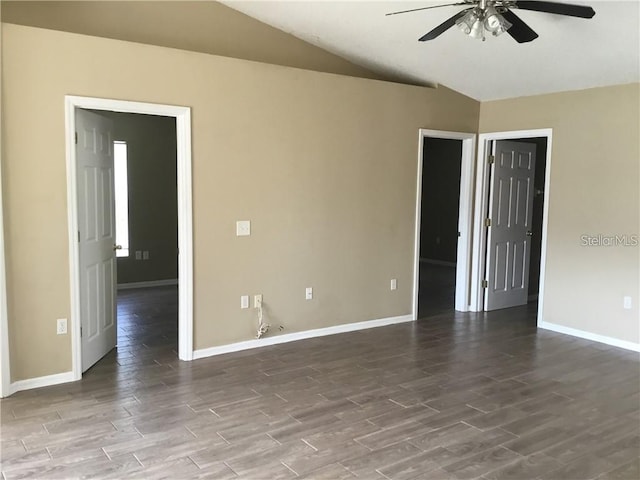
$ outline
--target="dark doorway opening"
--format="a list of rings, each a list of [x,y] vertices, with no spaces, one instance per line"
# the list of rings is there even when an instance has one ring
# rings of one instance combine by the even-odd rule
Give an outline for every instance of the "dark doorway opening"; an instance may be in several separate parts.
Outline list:
[[[462,160],[462,140],[425,137],[423,141],[423,152],[419,268],[418,307],[418,319],[454,310],[455,302],[456,273],[460,195],[460,184]]]

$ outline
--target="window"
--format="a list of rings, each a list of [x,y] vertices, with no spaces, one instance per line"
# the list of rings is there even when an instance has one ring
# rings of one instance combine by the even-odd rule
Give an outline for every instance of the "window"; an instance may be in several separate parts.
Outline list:
[[[128,204],[128,189],[127,166],[127,143],[124,141],[114,141],[114,175],[115,197],[115,212],[116,244],[122,247],[115,252],[117,257],[129,257],[129,227]]]

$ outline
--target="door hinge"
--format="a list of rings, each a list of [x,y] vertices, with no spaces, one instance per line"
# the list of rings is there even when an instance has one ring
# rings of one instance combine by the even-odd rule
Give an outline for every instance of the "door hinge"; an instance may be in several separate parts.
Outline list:
[[[82,338],[83,334],[83,330],[81,325],[80,327],[80,335]]]
[[[495,155],[489,155],[487,159],[487,163],[490,164],[490,165],[495,163]]]
[[[486,228],[491,226],[491,220],[490,218],[486,218],[484,223]]]
[[[486,280],[482,280],[481,284],[482,288],[488,288],[488,281]]]
[[[78,142],[78,134],[79,133],[75,132],[75,143],[77,146]]]
[[[78,233],[77,237],[78,239],[78,244],[80,241],[80,231],[78,230],[77,234]]]

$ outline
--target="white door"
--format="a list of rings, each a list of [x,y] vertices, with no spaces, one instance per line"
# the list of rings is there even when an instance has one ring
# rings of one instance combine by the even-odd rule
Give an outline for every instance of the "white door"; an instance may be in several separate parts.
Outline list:
[[[114,187],[113,142],[112,138],[113,122],[106,118],[86,110],[76,109],[76,119],[77,141],[76,147],[77,169],[79,261],[82,367],[83,373],[116,346],[117,332],[115,300],[116,273],[115,250]]]
[[[528,299],[528,283],[532,228],[531,230],[534,183],[536,144],[507,141],[497,141],[494,145],[494,162],[491,169],[491,180],[489,206],[489,219],[487,247],[485,311],[517,306],[526,304]]]

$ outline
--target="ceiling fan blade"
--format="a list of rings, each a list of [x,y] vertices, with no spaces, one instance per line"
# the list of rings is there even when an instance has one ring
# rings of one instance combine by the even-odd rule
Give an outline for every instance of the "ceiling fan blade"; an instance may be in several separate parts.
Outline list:
[[[451,6],[469,5],[471,3],[478,3],[476,2],[458,2],[460,3],[455,3],[440,5],[432,6],[417,8],[406,10],[393,12],[385,14],[385,16],[389,16],[413,12],[430,9]]]
[[[519,9],[535,11],[584,18],[592,18],[595,14],[593,8],[586,6],[561,3],[544,1],[535,1],[516,1],[514,6]]]
[[[460,12],[454,15],[441,24],[436,27],[432,30],[426,34],[419,38],[419,41],[426,41],[435,39],[437,37],[453,26],[454,26],[456,21],[467,13],[470,9],[465,9]]]
[[[538,38],[538,34],[534,31],[523,21],[511,11],[507,9],[502,14],[505,19],[513,25],[506,31],[510,36],[519,43],[524,43],[532,41]]]

